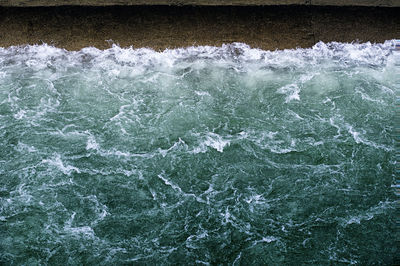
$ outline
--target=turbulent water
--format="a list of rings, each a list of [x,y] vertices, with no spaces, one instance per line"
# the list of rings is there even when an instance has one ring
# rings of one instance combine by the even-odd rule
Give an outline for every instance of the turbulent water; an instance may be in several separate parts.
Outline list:
[[[157,52],[147,49],[123,49],[117,46],[104,51],[89,47],[73,53],[46,45],[0,48],[0,263],[15,264],[174,264],[292,265],[305,264],[396,264],[397,249],[396,214],[396,97],[400,90],[400,52],[394,51],[394,40],[381,44],[319,43],[309,49],[266,51],[250,48],[242,43],[218,47],[195,47]]]

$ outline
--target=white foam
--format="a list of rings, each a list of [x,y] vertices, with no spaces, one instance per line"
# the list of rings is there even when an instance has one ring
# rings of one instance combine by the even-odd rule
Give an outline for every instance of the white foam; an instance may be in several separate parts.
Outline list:
[[[86,150],[97,150],[95,151],[99,150],[99,145],[96,141],[95,137],[91,135],[88,138],[86,148]]]
[[[179,139],[179,140],[173,144],[170,148],[166,149],[163,149],[159,148],[158,150],[164,158],[167,154],[168,154],[168,152],[172,151],[179,148],[179,147],[183,147],[187,148],[187,146],[185,142],[180,138]]]
[[[277,92],[281,94],[285,94],[287,95],[285,101],[285,103],[288,103],[293,100],[300,100],[300,94],[299,96],[300,90],[300,89],[298,85],[296,84],[288,84],[278,89]]]
[[[199,96],[211,96],[208,92],[200,91],[195,91],[195,93]]]
[[[267,51],[251,48],[247,45],[242,43],[236,43],[225,45],[220,47],[204,46],[191,47],[176,49],[167,49],[161,52],[145,48],[135,49],[131,48],[122,48],[114,44],[111,48],[104,50],[88,47],[76,52],[71,52],[47,45],[15,46],[8,48],[2,48],[0,52],[0,58],[12,55],[19,62],[25,62],[27,67],[38,70],[47,67],[49,63],[54,67],[61,69],[80,64],[92,64],[95,68],[105,69],[109,73],[114,75],[133,76],[140,75],[148,68],[156,69],[165,73],[172,73],[177,70],[190,66],[194,69],[206,67],[206,60],[213,59],[214,64],[227,67],[233,66],[245,69],[249,66],[252,71],[268,66],[285,68],[286,67],[303,67],[307,64],[316,66],[320,65],[323,69],[333,65],[320,64],[330,59],[332,64],[351,62],[357,65],[385,65],[393,47],[394,39],[381,44],[361,43],[327,43],[319,42],[311,48],[303,49],[293,49],[273,51]],[[237,65],[237,59],[241,62],[242,66]]]
[[[363,211],[359,211],[358,213],[350,215],[347,217],[338,219],[341,221],[342,226],[346,227],[346,226],[354,224],[360,224],[364,221],[368,221],[372,219],[376,216],[378,216],[386,212],[386,209],[394,209],[395,207],[395,202],[386,201],[384,202],[380,202],[375,206],[373,206],[368,209]]]
[[[71,175],[73,172],[80,173],[81,171],[77,168],[73,166],[69,165],[67,165],[65,166],[63,161],[62,160],[60,155],[59,154],[55,154],[52,158],[42,160],[42,163],[44,163],[54,166],[62,172],[67,175]]]
[[[363,137],[361,136],[366,133],[365,132],[361,133],[355,130],[354,129],[352,125],[346,124],[345,126],[352,137],[357,144],[359,144],[361,143],[372,147],[376,149],[382,149],[386,151],[392,151],[395,149],[386,145],[378,144]]]
[[[219,135],[215,133],[209,132],[204,136],[200,136],[199,134],[194,134],[197,138],[201,140],[198,146],[194,147],[191,153],[195,154],[200,153],[204,153],[208,151],[208,147],[217,150],[217,151],[222,153],[225,147],[230,145],[230,140]]]
[[[215,133],[208,133],[208,134],[204,143],[207,146],[216,149],[217,151],[222,153],[225,147],[230,145],[230,141],[223,138],[219,135]]]
[[[25,113],[26,115],[26,111],[21,109],[22,110],[19,110],[15,115],[14,113],[14,118],[18,120],[25,118],[26,117]]]
[[[260,242],[263,242],[270,243],[278,240],[279,239],[273,236],[265,236],[267,237],[263,237]]]
[[[165,178],[160,174],[157,176],[167,185],[171,187],[175,190],[179,192],[179,193],[183,193],[182,189],[178,186],[174,184],[167,179]]]
[[[70,234],[75,235],[81,237],[81,236],[89,238],[93,238],[95,237],[95,233],[93,229],[89,226],[73,227],[72,224],[76,214],[76,212],[73,212],[69,220],[65,223],[64,230],[66,232]]]
[[[37,149],[33,146],[25,144],[21,142],[18,142],[18,144],[16,148],[17,151],[21,152],[26,151],[30,153],[38,152],[37,151]]]
[[[208,203],[201,198],[192,193],[187,193],[183,191],[180,187],[169,180],[162,175],[164,174],[159,174],[158,177],[160,179],[165,183],[165,185],[169,186],[174,190],[180,194],[186,197],[190,197],[195,199],[197,202],[204,203]]]

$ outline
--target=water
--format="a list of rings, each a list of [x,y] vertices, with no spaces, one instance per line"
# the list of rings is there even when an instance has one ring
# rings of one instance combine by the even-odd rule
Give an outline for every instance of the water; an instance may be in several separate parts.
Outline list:
[[[70,52],[45,45],[20,47],[0,48],[0,262],[7,264],[141,264],[226,264],[243,265],[256,264],[287,265],[310,264],[395,264],[397,249],[395,176],[396,148],[396,97],[400,89],[400,53],[393,51],[394,40],[381,44],[318,43],[313,48],[278,51],[261,51],[241,44],[168,50],[161,53],[146,49],[123,49],[117,46],[104,51],[91,48]]]

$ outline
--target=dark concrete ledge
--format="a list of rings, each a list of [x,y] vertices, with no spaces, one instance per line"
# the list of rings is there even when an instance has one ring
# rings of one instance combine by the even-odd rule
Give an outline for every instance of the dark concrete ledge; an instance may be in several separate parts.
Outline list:
[[[242,6],[263,5],[319,5],[326,6],[324,5],[335,6],[371,6],[394,7],[400,7],[400,0],[0,0],[0,6],[12,6],[16,7],[29,6],[62,6],[66,5],[89,6],[104,6],[123,5],[127,6],[132,5],[188,5],[211,6],[229,6],[238,5]]]
[[[400,37],[400,8],[368,7],[326,7],[304,6],[227,6],[223,7],[195,6],[122,6],[100,7],[62,6],[64,7],[33,7],[29,8],[7,7],[0,7],[0,47],[18,45],[47,43],[70,50],[78,50],[84,47],[93,46],[101,49],[110,48],[112,41],[123,47],[149,47],[157,50],[198,45],[210,45],[219,46],[224,43],[241,42],[246,43],[253,47],[269,50],[302,47],[310,47],[320,40],[326,42],[334,41],[345,42],[382,42]]]

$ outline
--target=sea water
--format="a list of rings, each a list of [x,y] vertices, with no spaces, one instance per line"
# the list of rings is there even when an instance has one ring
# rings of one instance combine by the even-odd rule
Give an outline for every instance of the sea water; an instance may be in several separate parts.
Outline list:
[[[379,264],[395,263],[397,254],[396,195],[396,116],[396,98],[400,90],[400,53],[394,50],[394,40],[380,44],[318,43],[310,49],[263,51],[238,43],[217,47],[203,46],[157,52],[150,49],[121,48],[115,45],[109,49],[85,48],[79,51],[68,51],[46,45],[0,48],[0,262],[6,264],[44,265],[179,264],[202,265],[220,265]]]

